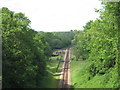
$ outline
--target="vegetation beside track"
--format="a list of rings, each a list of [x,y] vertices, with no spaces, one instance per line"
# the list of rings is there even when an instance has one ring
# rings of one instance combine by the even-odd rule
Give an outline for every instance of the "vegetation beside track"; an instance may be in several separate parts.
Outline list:
[[[1,78],[3,82],[2,84],[4,89],[5,88],[42,88],[40,87],[47,88],[52,88],[56,87],[58,81],[59,73],[54,72],[56,71],[58,61],[56,60],[50,60],[49,62],[49,58],[54,50],[59,49],[70,46],[71,44],[71,40],[73,39],[72,43],[75,46],[74,49],[77,52],[71,58],[71,70],[71,74],[72,86],[76,88],[116,88],[120,87],[119,80],[119,75],[118,71],[120,63],[119,57],[120,43],[118,42],[120,37],[119,33],[120,15],[119,13],[120,9],[120,2],[118,2],[113,3],[103,3],[103,9],[95,11],[100,13],[100,16],[98,20],[87,22],[82,31],[78,30],[67,32],[38,32],[32,29],[31,30],[30,23],[31,21],[22,13],[16,13],[12,11],[11,11],[7,8],[2,8],[2,12],[0,12],[2,24],[1,28],[2,32],[2,45],[2,56],[3,62],[2,60],[3,66],[2,64],[3,70],[2,74],[3,76]],[[78,61],[73,61],[76,60]]]
[[[71,61],[71,69],[74,68],[76,69],[76,73],[75,71],[71,71],[72,79],[72,87],[77,88],[119,88],[120,86],[120,80],[119,75],[120,77],[119,68],[120,64],[119,55],[119,42],[120,35],[118,34],[119,30],[118,26],[120,23],[120,15],[118,11],[120,10],[120,2],[110,3],[104,3],[103,1],[103,9],[99,10],[97,10],[95,11],[100,13],[100,18],[94,21],[90,21],[84,26],[84,30],[80,31],[78,29],[77,33],[78,32],[75,36],[73,41],[74,49],[75,52],[72,54],[75,55],[71,57],[71,60],[78,60],[76,61]]]
[[[115,84],[112,84],[117,82],[117,74],[113,74],[117,72],[117,70],[113,68],[106,73],[105,75],[101,75],[97,74],[97,75],[93,77],[93,75],[92,77],[88,71],[87,73],[87,68],[90,64],[90,62],[88,61],[79,61],[73,60],[75,61],[71,61],[71,87],[74,88],[111,88],[115,87]]]
[[[117,70],[116,68],[112,68],[106,72],[107,73],[103,75],[97,74],[94,76],[93,77],[89,71],[88,72],[89,68],[89,67],[92,63],[91,61],[87,60],[76,60],[76,58],[72,59],[74,60],[71,60],[70,67],[71,65],[70,69],[71,67],[71,88],[110,88],[117,87],[118,85],[118,79],[117,81],[118,75]],[[73,48],[71,51],[71,58],[75,57],[73,51]]]
[[[74,31],[62,32],[38,32],[31,28],[30,25],[31,22],[28,17],[27,17],[22,13],[15,13],[14,11],[10,11],[8,8],[4,7],[1,10],[0,15],[3,18],[0,18],[0,21],[2,21],[1,29],[2,31],[2,35],[0,32],[0,36],[2,36],[2,58],[3,59],[2,63],[3,63],[2,67],[3,71],[2,74],[3,76],[0,75],[2,78],[3,83],[2,81],[3,88],[40,88],[44,86],[47,87],[49,87],[45,85],[47,84],[43,85],[44,80],[47,79],[50,81],[48,77],[48,76],[52,77],[52,74],[49,73],[47,67],[47,63],[48,63],[53,51],[57,49],[60,49],[66,47],[71,44],[71,40],[73,39],[74,35]]]
[[[42,86],[41,84],[42,87],[40,88],[58,88],[58,86],[60,75],[60,71],[62,67],[62,62],[60,62],[60,65],[57,71],[56,70],[59,62],[60,61],[56,59],[61,57],[59,56],[55,56],[57,57],[51,57],[50,61],[47,62],[47,67],[48,73],[44,78],[42,82]]]

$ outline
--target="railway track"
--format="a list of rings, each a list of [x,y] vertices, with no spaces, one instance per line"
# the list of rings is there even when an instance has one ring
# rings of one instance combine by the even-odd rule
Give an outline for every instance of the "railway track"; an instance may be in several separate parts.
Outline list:
[[[60,89],[64,88],[68,88],[69,90],[70,86],[70,62],[69,64],[70,60],[70,48],[66,49],[66,50],[64,58],[64,62],[62,68],[62,70],[60,78],[59,87]]]

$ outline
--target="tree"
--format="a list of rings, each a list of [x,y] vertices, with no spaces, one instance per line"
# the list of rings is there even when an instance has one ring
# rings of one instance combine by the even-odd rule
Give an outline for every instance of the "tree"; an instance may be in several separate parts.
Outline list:
[[[41,87],[40,85],[41,81],[45,75],[46,71],[46,62],[47,56],[45,52],[46,47],[45,44],[42,39],[43,37],[40,35],[35,31],[31,29],[29,25],[30,23],[30,21],[24,14],[20,13],[15,13],[11,11],[7,8],[2,8],[2,13],[1,11],[2,17],[2,38],[3,42],[2,43],[3,49],[2,53],[3,57],[3,88],[34,88]]]
[[[109,3],[103,3],[104,5],[103,11],[100,11],[101,15],[100,14],[100,19],[98,19],[94,21],[91,22],[91,21],[84,26],[84,30],[79,32],[79,33],[75,35],[73,42],[74,42],[76,51],[78,53],[77,56],[79,58],[84,58],[90,62],[90,63],[86,69],[87,74],[93,75],[91,76],[93,77],[97,75],[99,75],[102,77],[107,76],[105,77],[109,76],[109,78],[105,79],[107,84],[111,83],[113,84],[109,87],[117,88],[115,87],[119,87],[119,76],[118,71],[119,63],[118,58],[119,52],[118,54],[119,47],[118,49],[119,41],[118,43],[119,37],[119,26],[118,26],[120,22],[120,14],[119,16],[120,8],[120,2],[112,3],[113,2]],[[107,85],[105,86],[104,84],[104,87],[108,87]],[[115,77],[117,78],[114,78]]]

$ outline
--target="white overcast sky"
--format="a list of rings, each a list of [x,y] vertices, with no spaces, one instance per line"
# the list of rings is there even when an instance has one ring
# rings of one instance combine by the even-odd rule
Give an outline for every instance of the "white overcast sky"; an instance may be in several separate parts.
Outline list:
[[[101,4],[99,0],[0,0],[0,8],[2,7],[6,7],[13,11],[17,13],[17,12],[21,12],[25,14],[31,21],[31,28],[36,30],[37,31],[66,31],[73,30],[78,29],[76,30],[81,30],[84,25],[90,20],[94,20],[99,17],[99,13],[96,13],[94,9],[95,8],[99,9],[101,8]]]

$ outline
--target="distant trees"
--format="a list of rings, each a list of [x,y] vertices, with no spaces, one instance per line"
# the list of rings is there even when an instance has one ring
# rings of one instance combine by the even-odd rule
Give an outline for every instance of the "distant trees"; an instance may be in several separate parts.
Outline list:
[[[57,49],[59,49],[70,46],[71,45],[71,41],[73,38],[75,34],[75,32],[74,31],[70,31],[68,32],[40,32],[38,33],[43,34],[44,37],[46,42],[49,44],[52,50]]]

